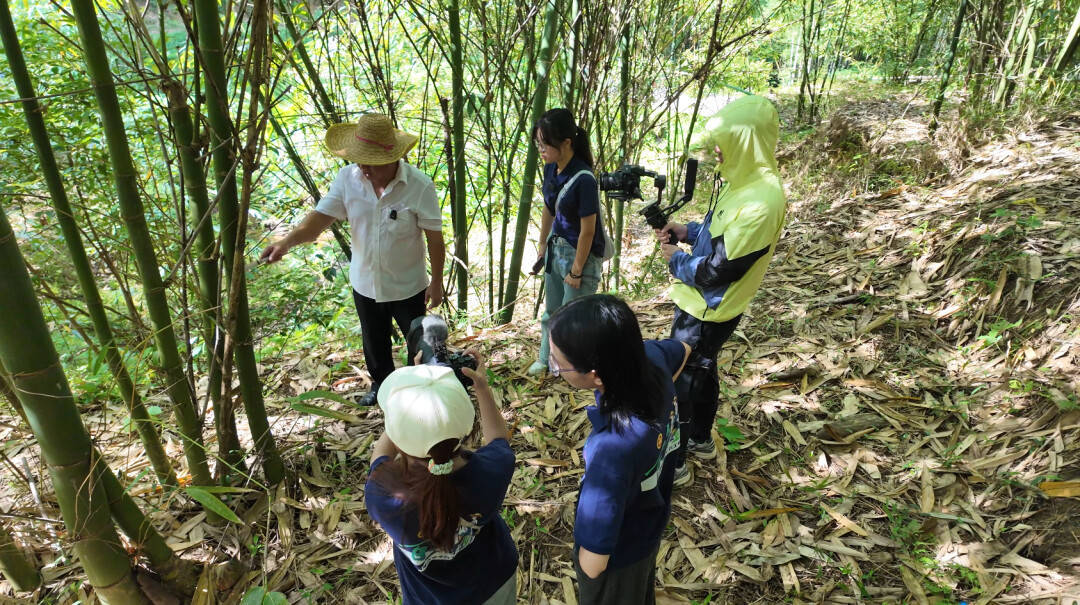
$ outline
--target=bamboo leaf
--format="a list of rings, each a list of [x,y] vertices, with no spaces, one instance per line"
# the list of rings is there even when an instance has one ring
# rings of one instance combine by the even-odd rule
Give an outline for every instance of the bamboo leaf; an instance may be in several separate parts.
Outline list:
[[[227,506],[220,500],[204,487],[187,486],[185,490],[189,497],[195,500],[212,512],[227,520],[238,524],[242,523],[241,519]]]
[[[352,407],[358,407],[355,403],[331,391],[323,390],[312,390],[288,399],[291,402],[301,402],[313,399],[325,399],[346,405]]]
[[[301,412],[338,420],[349,422],[359,422],[359,418],[353,414],[302,403],[291,403],[290,407],[295,410]]]

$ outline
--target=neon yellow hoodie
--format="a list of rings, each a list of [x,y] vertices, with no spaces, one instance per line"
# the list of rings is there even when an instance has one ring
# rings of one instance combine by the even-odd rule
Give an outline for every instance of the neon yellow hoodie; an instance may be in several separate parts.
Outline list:
[[[680,281],[671,288],[671,298],[679,308],[704,321],[721,322],[731,319],[744,312],[760,285],[780,235],[786,212],[786,200],[776,164],[775,151],[779,128],[779,119],[775,106],[760,96],[745,96],[730,102],[708,124],[701,144],[710,151],[717,146],[723,155],[720,171],[727,183],[715,208],[710,210],[701,222],[688,224],[688,242],[692,247],[692,253],[676,252],[669,263],[670,272]]]

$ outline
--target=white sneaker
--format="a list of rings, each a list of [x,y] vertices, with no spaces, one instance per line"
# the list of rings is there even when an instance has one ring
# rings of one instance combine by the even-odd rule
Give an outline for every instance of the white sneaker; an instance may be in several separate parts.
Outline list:
[[[532,363],[527,370],[527,375],[537,377],[547,374],[548,370],[547,364],[541,361],[537,360]]]
[[[690,483],[693,478],[692,474],[688,465],[684,463],[678,466],[675,471],[673,483],[673,487],[680,487]]]
[[[711,438],[701,443],[689,438],[687,446],[687,452],[698,458],[709,460],[716,458],[718,454],[715,444]]]

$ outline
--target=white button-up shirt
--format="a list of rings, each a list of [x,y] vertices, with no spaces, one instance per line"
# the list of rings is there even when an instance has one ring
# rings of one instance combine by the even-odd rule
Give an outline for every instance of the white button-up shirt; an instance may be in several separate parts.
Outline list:
[[[441,231],[442,219],[432,180],[417,168],[399,159],[397,175],[386,187],[380,199],[376,194],[373,186],[356,164],[349,164],[341,169],[329,189],[316,206],[316,211],[350,223],[352,254],[349,275],[351,286],[358,293],[379,302],[402,300],[415,295],[425,289],[429,283],[425,260],[425,246],[421,230]]]

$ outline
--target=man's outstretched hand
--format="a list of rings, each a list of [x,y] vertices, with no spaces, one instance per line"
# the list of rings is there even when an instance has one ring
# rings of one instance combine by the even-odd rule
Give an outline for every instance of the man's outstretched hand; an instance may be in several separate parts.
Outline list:
[[[263,250],[259,260],[261,262],[273,263],[278,261],[289,251],[290,247],[280,242],[276,242],[269,245]]]

